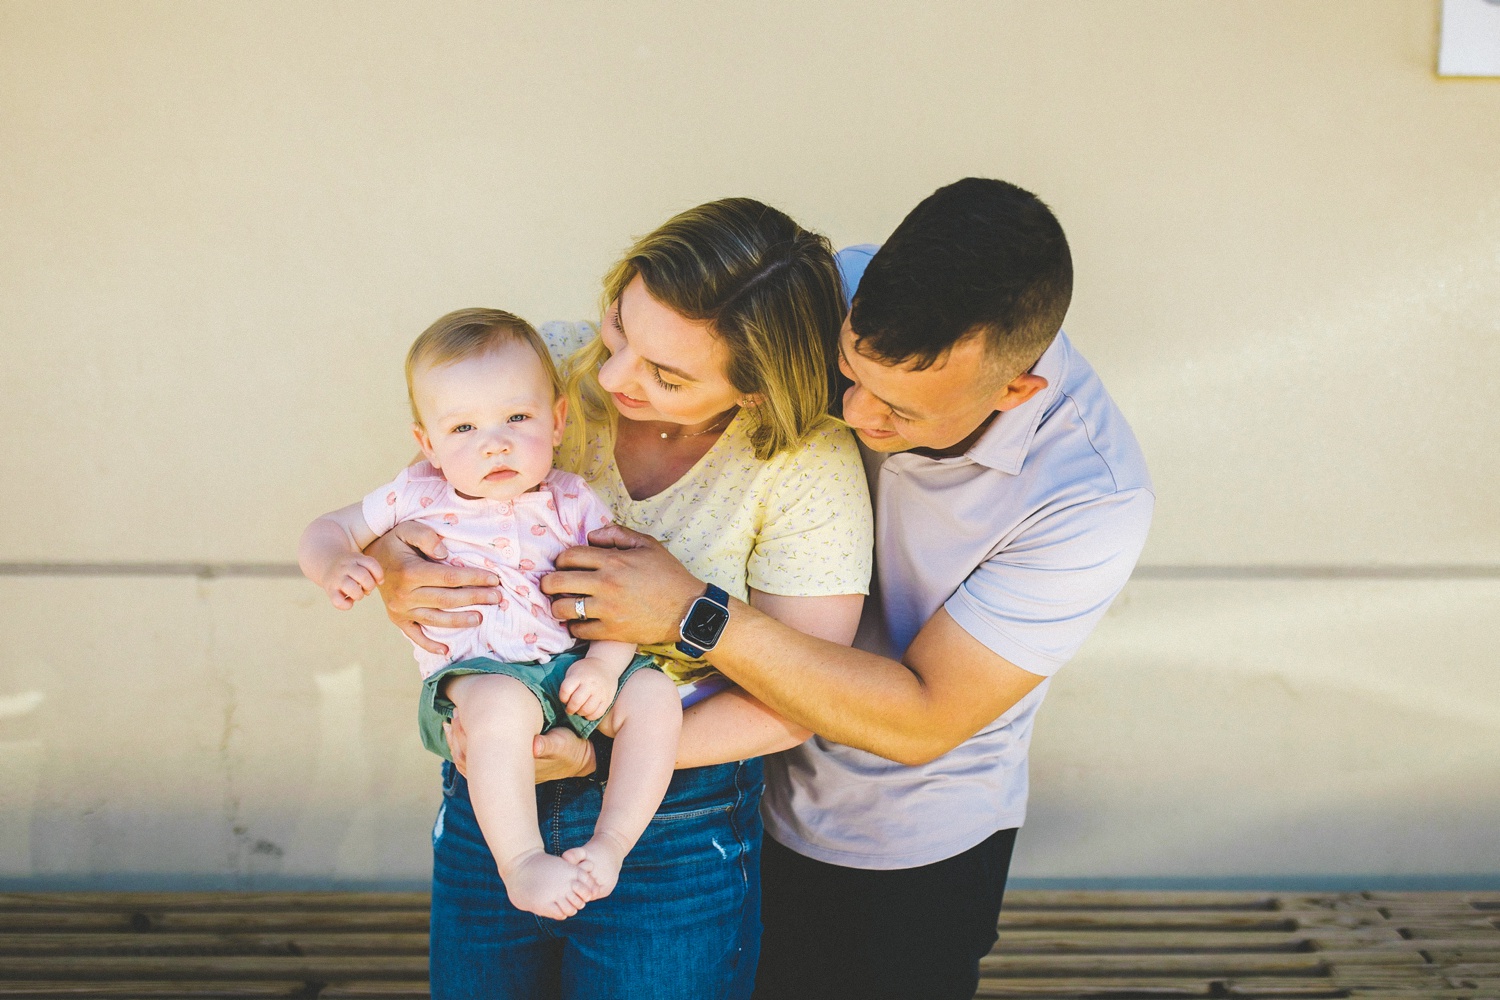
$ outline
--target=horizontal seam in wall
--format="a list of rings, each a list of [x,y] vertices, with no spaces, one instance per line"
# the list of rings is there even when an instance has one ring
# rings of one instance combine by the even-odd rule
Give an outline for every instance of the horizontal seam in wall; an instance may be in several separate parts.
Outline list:
[[[1500,565],[1158,565],[1138,565],[1132,578],[1140,580],[1470,580],[1500,579]],[[230,578],[296,578],[302,574],[293,563],[228,562],[224,563],[117,561],[112,562],[0,562],[0,577],[193,577],[201,579]]]

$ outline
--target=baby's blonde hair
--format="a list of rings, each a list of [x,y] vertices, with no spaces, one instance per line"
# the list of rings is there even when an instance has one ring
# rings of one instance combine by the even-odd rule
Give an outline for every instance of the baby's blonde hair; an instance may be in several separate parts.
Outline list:
[[[407,355],[405,369],[409,401],[414,421],[421,426],[422,420],[413,391],[414,373],[421,368],[436,368],[484,355],[512,342],[524,342],[537,354],[549,378],[555,399],[564,393],[564,385],[545,343],[535,329],[523,319],[509,312],[497,309],[471,308],[448,313],[429,326],[413,343]]]

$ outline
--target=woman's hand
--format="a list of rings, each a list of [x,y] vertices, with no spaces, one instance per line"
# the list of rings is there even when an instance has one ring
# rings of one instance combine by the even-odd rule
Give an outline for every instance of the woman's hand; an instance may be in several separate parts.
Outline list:
[[[591,640],[616,640],[641,644],[675,642],[679,637],[679,625],[693,601],[704,593],[705,585],[691,574],[660,542],[650,536],[614,524],[589,533],[590,546],[566,549],[556,560],[557,571],[541,577],[542,592],[562,596],[552,600],[552,613],[567,624],[575,637]],[[587,620],[577,620],[574,595],[584,596]]]
[[[404,522],[370,544],[365,551],[379,562],[385,575],[379,587],[388,616],[415,644],[434,654],[447,655],[447,647],[433,640],[423,632],[421,625],[452,628],[476,627],[482,622],[478,612],[453,612],[452,609],[499,603],[499,578],[494,574],[480,569],[449,566],[441,562],[448,554],[440,535],[426,526],[415,522]]]

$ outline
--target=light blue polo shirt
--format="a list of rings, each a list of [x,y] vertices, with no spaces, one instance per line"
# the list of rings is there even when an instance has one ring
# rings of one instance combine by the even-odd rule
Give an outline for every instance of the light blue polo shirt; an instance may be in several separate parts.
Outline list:
[[[964,455],[940,460],[910,453],[883,455],[864,450],[876,515],[876,574],[856,645],[898,659],[920,629],[942,607],[976,640],[1024,670],[1049,678],[1078,650],[1128,579],[1147,536],[1155,499],[1144,459],[1130,427],[1087,362],[1061,332],[1033,369],[1049,386],[1024,404],[1000,415]],[[1027,754],[1035,715],[1050,685],[1046,679],[1016,705],[948,754],[923,766],[908,767],[815,736],[801,747],[767,758],[767,786],[763,808],[767,832],[782,845],[814,859],[855,868],[894,869],[925,865],[959,854],[995,833],[1024,823],[1028,787]],[[877,247],[860,245],[837,255],[850,298]]]

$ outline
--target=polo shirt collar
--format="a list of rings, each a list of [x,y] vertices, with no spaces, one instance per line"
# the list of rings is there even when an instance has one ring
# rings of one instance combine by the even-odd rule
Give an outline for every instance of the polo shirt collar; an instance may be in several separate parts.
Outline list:
[[[1068,338],[1060,331],[1031,371],[1046,379],[1048,386],[1020,406],[999,414],[991,425],[967,451],[965,457],[983,466],[1011,475],[1019,474],[1040,423],[1060,394],[1063,380],[1067,373],[1072,352]]]

